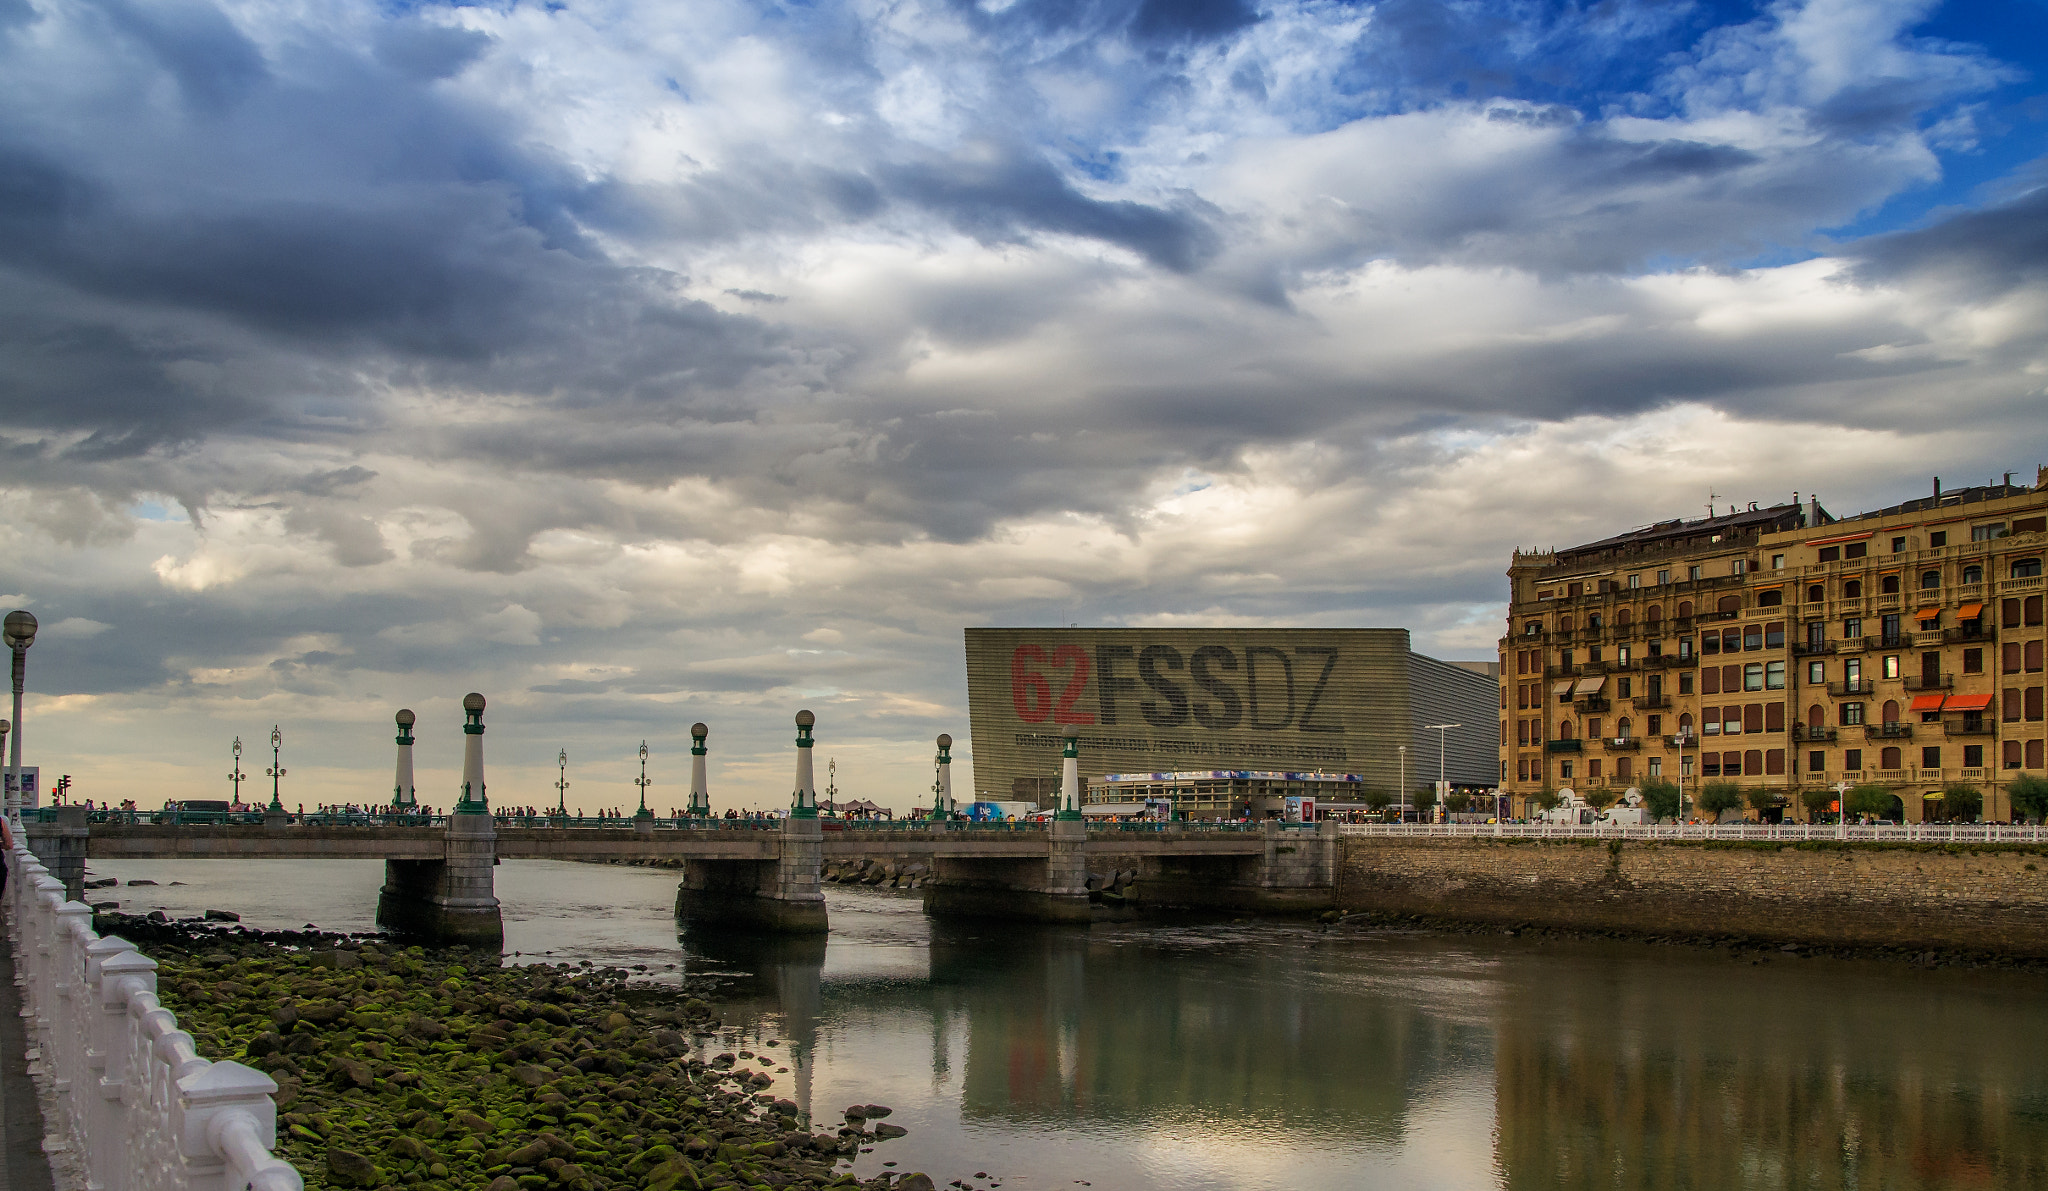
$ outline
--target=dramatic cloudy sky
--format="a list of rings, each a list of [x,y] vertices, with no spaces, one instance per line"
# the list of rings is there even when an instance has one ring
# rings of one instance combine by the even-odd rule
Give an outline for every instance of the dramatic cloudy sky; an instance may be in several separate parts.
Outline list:
[[[393,708],[420,709],[422,797],[453,800],[461,693],[488,693],[493,800],[542,803],[566,745],[575,805],[628,804],[631,751],[649,739],[658,807],[683,801],[688,722],[712,722],[717,800],[770,806],[786,797],[790,714],[811,705],[848,791],[905,807],[923,792],[934,733],[966,734],[963,625],[1188,623],[1406,625],[1439,657],[1491,657],[1509,552],[1802,490],[1846,513],[2048,460],[2048,3],[1875,0],[1724,4],[1670,0],[982,0],[609,0],[455,6],[263,0],[0,0],[0,601],[36,611],[28,756],[98,798],[218,795],[232,738],[286,731],[289,802],[384,792]]]

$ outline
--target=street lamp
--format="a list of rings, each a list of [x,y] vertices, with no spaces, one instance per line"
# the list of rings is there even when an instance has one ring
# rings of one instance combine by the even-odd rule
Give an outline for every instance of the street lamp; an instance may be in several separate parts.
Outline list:
[[[231,804],[240,804],[240,785],[247,778],[240,769],[240,760],[244,746],[237,735],[233,741],[232,747],[233,759],[233,771],[229,774],[233,793]]]
[[[558,756],[558,765],[560,773],[558,781],[555,786],[558,790],[558,808],[556,813],[557,817],[566,819],[566,790],[571,785],[566,778],[566,748],[562,748]]]
[[[645,798],[650,781],[646,774],[646,765],[649,754],[649,747],[644,739],[638,750],[640,766],[640,775],[635,783],[640,789],[640,804],[635,816],[636,819],[649,819],[653,817],[651,811],[647,808]]]
[[[286,770],[278,762],[281,745],[281,729],[274,725],[270,738],[273,749],[273,765],[266,773],[273,778],[273,796],[267,811],[273,813],[282,813],[283,809],[279,795],[279,779],[286,774]]]
[[[1438,807],[1443,809],[1443,800],[1447,792],[1446,784],[1445,755],[1448,730],[1462,728],[1463,724],[1439,724],[1425,726],[1424,730],[1434,730],[1439,732],[1439,779],[1437,787]]]
[[[4,617],[4,639],[12,654],[12,722],[13,726],[8,774],[11,783],[5,796],[4,810],[17,839],[21,839],[20,812],[23,794],[21,768],[21,731],[26,651],[33,643],[38,626],[36,618],[26,610],[15,610]]]
[[[1407,798],[1406,775],[1405,763],[1407,750],[1405,745],[1397,745],[1400,765],[1398,783],[1399,804],[1398,806],[1401,822],[1406,823]]]

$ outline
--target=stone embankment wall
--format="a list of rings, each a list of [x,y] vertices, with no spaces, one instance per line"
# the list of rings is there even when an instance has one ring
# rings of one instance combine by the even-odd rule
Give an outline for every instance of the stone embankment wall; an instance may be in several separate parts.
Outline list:
[[[2014,845],[1869,844],[1503,840],[1345,838],[1336,903],[1348,909],[1496,924],[1632,934],[1744,939],[1832,946],[1940,948],[2048,959],[2048,848]]]

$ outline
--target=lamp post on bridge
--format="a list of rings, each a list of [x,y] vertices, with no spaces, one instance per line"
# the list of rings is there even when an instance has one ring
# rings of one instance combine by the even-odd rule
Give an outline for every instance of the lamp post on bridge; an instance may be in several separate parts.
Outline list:
[[[483,768],[482,737],[486,728],[481,718],[486,705],[485,697],[476,691],[464,696],[462,703],[465,715],[464,732],[464,764],[460,797],[454,809],[455,814],[489,815]]]
[[[25,794],[22,784],[21,765],[21,728],[25,679],[25,657],[27,649],[32,645],[38,627],[36,618],[24,609],[8,613],[4,620],[4,639],[12,654],[12,735],[8,768],[8,787],[5,797],[4,810],[15,839],[22,839],[20,814],[22,798]]]
[[[566,820],[566,790],[571,784],[566,778],[566,748],[562,748],[558,755],[559,778],[555,786],[558,791],[558,807],[554,817]]]
[[[795,721],[798,731],[795,787],[790,815],[795,819],[816,819],[818,815],[817,797],[814,783],[812,753],[814,743],[812,735],[816,717],[809,709],[803,709],[796,714]]]
[[[1064,737],[1062,753],[1062,767],[1060,805],[1054,816],[1056,821],[1079,821],[1083,819],[1078,767],[1078,738],[1073,736]]]
[[[275,725],[269,739],[273,747],[273,764],[267,772],[273,781],[273,796],[266,810],[267,814],[284,814],[280,798],[279,781],[287,772],[278,761],[281,747],[281,729]]]
[[[942,733],[936,738],[937,750],[935,761],[935,780],[932,788],[935,796],[932,818],[943,819],[949,814],[951,801],[950,748],[953,742],[950,734]]]
[[[240,769],[240,760],[244,746],[237,735],[232,742],[233,766],[230,778],[233,794],[231,804],[240,804],[240,786],[246,777]]]
[[[417,805],[413,771],[413,744],[412,729],[416,722],[416,714],[409,709],[400,709],[394,717],[398,732],[396,739],[397,753],[394,786],[393,806],[400,810],[410,810]]]
[[[692,724],[692,772],[689,809],[689,815],[693,818],[710,818],[710,809],[706,771],[708,726],[702,722]]]
[[[650,820],[654,817],[646,804],[646,791],[651,782],[646,773],[646,766],[649,753],[648,744],[644,739],[638,750],[640,774],[635,783],[640,789],[639,807],[634,816],[635,820]]]

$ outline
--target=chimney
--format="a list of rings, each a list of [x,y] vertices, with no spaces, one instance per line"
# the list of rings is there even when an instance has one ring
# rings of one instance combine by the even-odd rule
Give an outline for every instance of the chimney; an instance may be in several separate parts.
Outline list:
[[[1810,501],[1808,523],[1809,527],[1818,527],[1821,523],[1821,511],[1816,493],[1809,497]]]
[[[1937,506],[1940,504],[1942,492],[1940,480],[1936,475],[1933,479],[1933,504]]]

